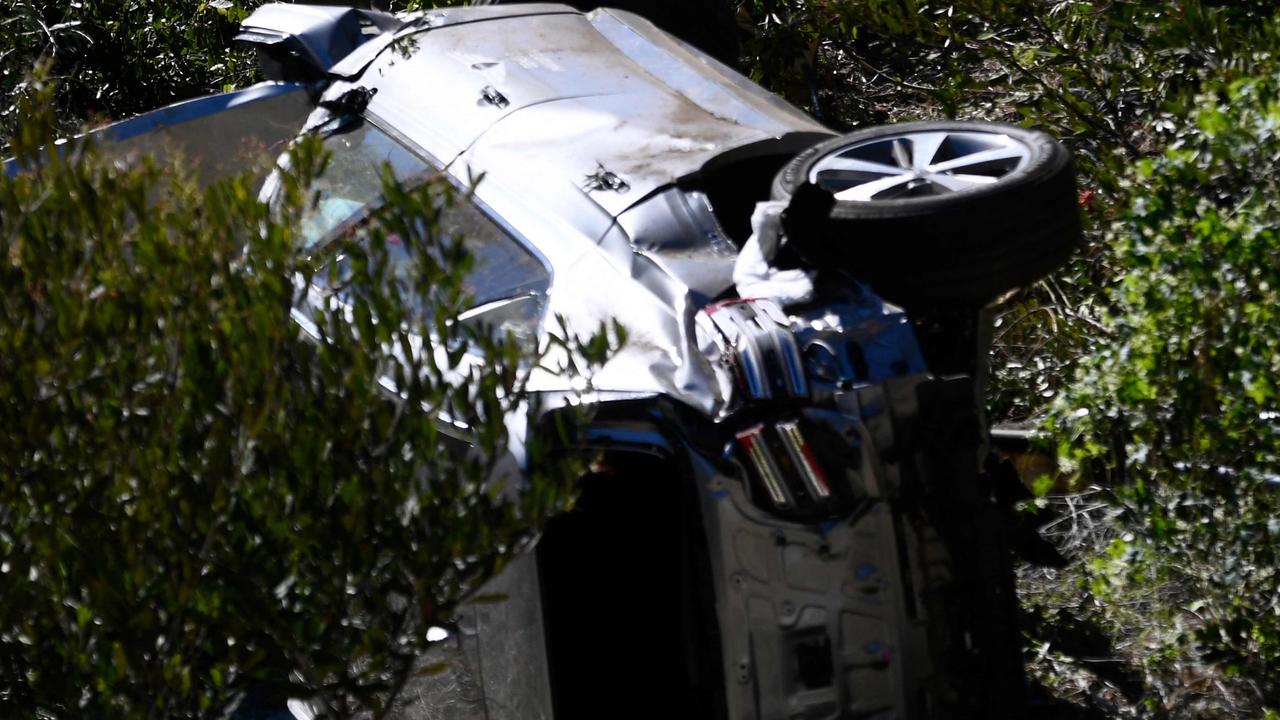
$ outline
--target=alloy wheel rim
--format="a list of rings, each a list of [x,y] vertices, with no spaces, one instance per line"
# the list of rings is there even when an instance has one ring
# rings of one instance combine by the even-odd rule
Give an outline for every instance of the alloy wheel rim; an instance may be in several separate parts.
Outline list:
[[[969,131],[919,131],[888,135],[859,142],[826,155],[813,165],[809,174],[809,181],[831,192],[837,200],[858,202],[933,197],[974,190],[997,182],[1025,168],[1031,161],[1032,149],[1025,141],[1004,133]]]

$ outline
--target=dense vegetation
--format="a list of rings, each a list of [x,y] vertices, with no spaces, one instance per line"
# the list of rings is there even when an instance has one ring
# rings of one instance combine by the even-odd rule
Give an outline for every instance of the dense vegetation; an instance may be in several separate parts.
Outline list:
[[[244,697],[307,697],[343,716],[381,708],[415,670],[428,626],[449,624],[460,603],[518,551],[545,518],[568,501],[575,461],[546,453],[560,433],[550,426],[528,444],[538,470],[523,489],[493,484],[491,471],[508,446],[504,416],[523,400],[522,382],[538,359],[513,340],[467,324],[442,322],[468,307],[462,281],[469,260],[460,239],[441,233],[439,220],[459,194],[441,179],[406,188],[384,172],[385,203],[368,225],[335,240],[342,270],[302,251],[295,231],[309,182],[328,160],[317,140],[293,148],[277,206],[269,211],[246,175],[197,188],[179,158],[124,164],[88,143],[54,146],[47,91],[21,106],[23,125],[11,145],[27,172],[0,175],[0,627],[0,713],[7,717],[173,718],[222,716]],[[468,428],[473,446],[449,445],[423,407],[438,408]],[[313,274],[326,273],[335,291],[318,304],[299,304]],[[576,366],[589,367],[607,347],[564,341]],[[392,237],[414,262],[392,262],[387,249]],[[301,332],[290,311],[310,317],[317,336]],[[400,400],[392,403],[379,381],[393,377]]]
[[[0,92],[4,93],[0,115],[0,132],[7,138],[19,122],[17,99],[37,58],[53,61],[52,76],[59,84],[55,103],[61,130],[72,131],[85,122],[99,123],[124,118],[172,102],[253,82],[256,63],[251,52],[229,50],[238,22],[246,13],[229,2],[172,3],[153,0],[118,2],[111,0],[88,0],[72,3],[2,0],[0,10],[4,47],[0,48]]]
[[[1040,505],[1062,514],[1048,530],[1073,560],[1068,569],[1023,572],[1034,673],[1053,693],[1087,711],[1114,717],[1257,717],[1280,712],[1280,602],[1276,550],[1280,537],[1280,387],[1280,237],[1280,178],[1274,162],[1280,150],[1280,23],[1270,0],[737,0],[747,69],[758,79],[837,127],[943,115],[995,119],[1043,127],[1075,149],[1081,174],[1080,204],[1090,223],[1088,250],[1065,272],[1011,298],[998,315],[992,407],[998,419],[1044,426],[1064,463],[1064,476],[1039,481]],[[14,105],[33,57],[51,54],[62,83],[56,107],[65,130],[89,119],[126,116],[167,101],[252,80],[248,56],[223,49],[236,20],[254,3],[224,0],[181,7],[151,0],[122,4],[85,0],[70,5],[9,0],[5,14],[6,46],[0,50],[1,131],[11,138],[19,116]]]

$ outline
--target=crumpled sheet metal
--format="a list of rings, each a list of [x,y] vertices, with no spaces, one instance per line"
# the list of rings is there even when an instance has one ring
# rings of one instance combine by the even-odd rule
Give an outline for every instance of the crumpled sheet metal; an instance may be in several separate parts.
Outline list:
[[[563,318],[569,333],[585,339],[615,321],[627,331],[628,343],[591,377],[591,387],[596,391],[637,395],[668,395],[713,418],[725,411],[727,384],[709,360],[710,338],[701,337],[695,318],[701,306],[688,287],[643,252],[636,251],[626,234],[581,193],[554,193],[564,207],[577,213],[568,223],[557,213],[548,214],[538,201],[547,197],[537,189],[518,192],[507,177],[494,177],[476,186],[477,198],[492,207],[498,215],[513,223],[512,232],[524,238],[532,249],[555,271],[548,297],[544,332],[560,332],[558,318]],[[534,370],[527,389],[532,392],[562,393],[584,389],[581,383],[558,371]],[[552,370],[566,366],[564,353],[552,352],[542,365]],[[321,107],[309,118],[308,127],[322,126],[332,115]],[[450,172],[462,182],[472,171],[465,161],[451,165]],[[354,85],[338,82],[325,91],[324,100],[337,97]],[[512,437],[518,447],[524,441],[523,433]]]
[[[441,22],[410,31],[393,41],[371,41],[369,51],[356,50],[350,67],[339,64],[347,80],[380,90],[369,107],[425,151],[447,162],[467,151],[474,168],[494,176],[537,165],[542,182],[569,185],[589,191],[592,199],[614,217],[655,190],[701,167],[710,158],[731,148],[796,131],[826,130],[776,98],[771,98],[728,69],[707,62],[635,17],[601,11],[588,16],[549,5],[545,13],[498,20],[489,12],[484,22],[446,22],[482,8],[459,8],[439,11]],[[628,190],[588,189],[587,179],[602,169],[624,181]],[[485,101],[487,88],[503,95],[504,104]]]
[[[617,322],[627,330],[630,342],[591,379],[598,391],[665,394],[715,418],[725,409],[724,386],[707,356],[694,317],[711,292],[709,287],[695,291],[673,274],[681,270],[672,258],[631,247],[612,221],[626,210],[697,169],[723,151],[790,132],[826,130],[726,68],[708,62],[637,17],[605,10],[588,16],[548,7],[545,12],[517,20],[448,23],[473,9],[449,9],[370,59],[360,74],[333,84],[326,97],[356,85],[378,89],[368,105],[371,114],[443,164],[459,179],[484,174],[476,194],[505,219],[554,269],[545,325],[553,333],[561,315],[574,335],[589,336],[606,323]],[[586,179],[603,168],[625,180],[627,190],[586,187]],[[551,373],[538,373],[529,389],[553,391],[576,389]],[[495,88],[509,102],[499,105],[484,101],[481,88]],[[713,261],[699,274],[715,280]],[[431,78],[430,91],[423,92],[423,78]],[[504,22],[520,32],[502,32]]]
[[[692,298],[688,288],[644,255],[627,249],[626,253],[587,253],[553,284],[549,300],[548,330],[556,333],[555,316],[564,317],[570,332],[584,338],[596,332],[605,323],[619,322],[627,332],[627,343],[591,377],[591,386],[594,390],[620,393],[666,395],[680,401],[712,418],[722,413],[726,399],[715,370],[704,351],[707,341],[700,337],[695,317],[699,308]],[[529,390],[556,392],[574,388],[570,380],[553,372],[536,372],[529,385]],[[557,358],[549,358],[549,366],[556,367]]]
[[[385,35],[400,28],[401,21],[392,15],[374,10],[282,3],[269,3],[256,8],[242,23],[235,40],[265,47],[280,45],[292,53],[302,55],[317,72],[324,73],[370,39],[365,30],[367,25],[374,26]]]

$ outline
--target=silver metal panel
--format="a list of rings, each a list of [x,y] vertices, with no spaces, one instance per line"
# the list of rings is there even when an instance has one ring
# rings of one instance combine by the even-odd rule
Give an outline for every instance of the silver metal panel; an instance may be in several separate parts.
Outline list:
[[[391,43],[353,83],[379,89],[370,107],[421,147],[446,161],[469,149],[470,166],[494,175],[534,165],[543,181],[585,189],[610,215],[617,215],[648,193],[694,171],[716,154],[743,144],[799,130],[825,129],[762,91],[748,92],[749,82],[732,71],[667,37],[637,18],[597,11],[590,19],[564,6],[535,6],[545,13],[499,18],[492,7],[434,11],[441,17]],[[587,178],[600,170],[611,172],[626,184],[626,190],[593,189]],[[489,10],[474,21],[461,22],[467,12]],[[642,28],[638,32],[619,17]]]
[[[399,38],[371,59],[363,53],[351,63],[368,66],[348,80],[335,82],[325,94],[330,99],[357,85],[376,90],[368,112],[425,154],[439,159],[461,180],[483,175],[477,196],[544,256],[555,272],[546,317],[564,316],[571,331],[585,337],[607,322],[619,322],[629,330],[630,344],[592,379],[598,391],[668,394],[714,417],[724,410],[723,385],[702,350],[709,341],[699,335],[693,317],[700,306],[725,288],[733,248],[708,247],[695,223],[626,222],[637,234],[627,238],[613,220],[726,150],[792,132],[825,129],[729,70],[633,16],[600,10],[587,17],[563,5],[433,9],[408,21]],[[549,375],[535,378],[532,390],[565,391],[565,379]],[[609,173],[614,187],[592,184],[589,177]]]
[[[540,251],[555,270],[547,317],[563,316],[572,332],[586,336],[607,322],[618,321],[629,330],[630,344],[592,379],[599,391],[667,394],[713,416],[724,410],[723,385],[706,358],[693,316],[702,303],[725,287],[731,252],[703,247],[702,238],[658,237],[663,233],[688,233],[690,225],[648,226],[638,239],[647,249],[633,246],[612,220],[726,150],[791,132],[826,130],[742,77],[631,15],[600,10],[587,17],[565,6],[518,5],[429,11],[408,22],[399,39],[374,58],[355,58],[368,69],[332,86],[325,96],[335,97],[355,85],[378,89],[368,110],[425,153],[443,161],[463,181],[482,174],[478,197]],[[565,379],[549,375],[535,378],[532,390],[565,391]],[[616,181],[611,188],[590,179],[605,172]]]
[[[671,187],[632,207],[618,217],[618,224],[626,233],[634,250],[645,254],[674,277],[679,279],[705,302],[720,295],[733,284],[732,273],[738,250],[723,234],[712,216],[704,195]]]
[[[605,323],[619,322],[628,330],[628,343],[592,376],[592,387],[598,391],[663,394],[678,399],[712,417],[722,410],[725,403],[715,372],[701,348],[694,316],[698,308],[686,287],[644,256],[633,253],[622,267],[615,258],[594,251],[559,273],[549,299],[549,316],[563,315],[574,333],[589,334]],[[554,373],[536,373],[529,383],[530,391],[561,391],[567,389],[565,378]]]
[[[555,13],[579,14],[578,10],[560,3],[520,3],[511,4],[485,5],[438,8],[401,14],[406,21],[414,24],[416,28],[427,29],[437,28],[460,24]]]
[[[769,137],[762,131],[712,116],[684,97],[633,76],[621,76],[612,93],[544,103],[503,119],[478,139],[468,156],[472,165],[496,173],[511,164],[536,167],[547,181],[587,191],[596,203],[615,217],[645,196],[700,168],[707,160],[728,149]],[[601,171],[612,173],[627,184],[622,191],[593,187],[589,177]]]
[[[455,157],[498,120],[525,107],[558,97],[552,89],[527,77],[518,82],[510,81],[513,76],[528,75],[518,64],[512,69],[489,45],[498,39],[488,23],[451,26],[413,35],[395,44],[372,63],[352,84],[378,89],[368,108],[430,153],[447,161]],[[484,101],[485,88],[495,88],[506,100],[505,106]],[[490,32],[477,32],[482,27]]]
[[[570,331],[586,337],[609,322],[619,321],[629,332],[628,345],[591,379],[595,391],[646,395],[663,394],[679,399],[712,416],[724,407],[721,384],[699,343],[694,315],[701,305],[687,287],[647,256],[636,252],[627,237],[603,209],[580,190],[565,191],[553,183],[542,182],[535,166],[486,175],[476,188],[477,197],[539,251],[555,271],[547,306],[547,318],[563,317]],[[537,392],[570,391],[569,380],[559,373],[536,372],[528,389]],[[472,170],[459,160],[449,170],[464,181]],[[555,367],[556,357],[546,359],[549,367]],[[553,320],[547,330],[558,331]]]
[[[535,556],[531,550],[512,561],[503,572],[477,592],[481,595],[506,597],[494,603],[469,603],[460,611],[457,621],[459,631],[436,645],[418,661],[421,668],[443,665],[438,671],[418,674],[405,686],[400,706],[392,717],[403,720],[549,720],[552,716],[540,587]]]
[[[830,132],[831,131],[780,98],[764,90],[736,71],[656,27],[652,22],[632,13],[613,9],[603,8],[587,15],[594,27],[628,57],[661,82],[692,101],[708,112],[722,118],[759,129],[775,136],[798,131]]]

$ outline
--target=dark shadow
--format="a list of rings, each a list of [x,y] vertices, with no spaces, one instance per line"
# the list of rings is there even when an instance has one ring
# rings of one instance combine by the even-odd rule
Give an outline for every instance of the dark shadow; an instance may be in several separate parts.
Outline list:
[[[558,720],[602,717],[665,717],[678,708],[682,717],[722,718],[723,684],[704,533],[690,480],[667,464],[650,458],[628,458],[625,474],[591,476],[584,481],[581,499],[574,510],[551,521],[538,548],[555,715]]]

